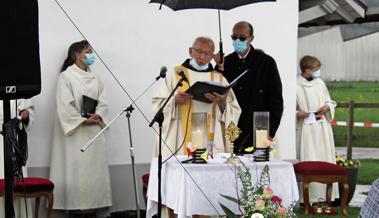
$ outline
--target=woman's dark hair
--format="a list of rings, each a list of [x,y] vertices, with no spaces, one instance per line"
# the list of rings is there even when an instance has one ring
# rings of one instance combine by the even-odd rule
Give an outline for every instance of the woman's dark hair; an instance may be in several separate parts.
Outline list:
[[[76,57],[76,53],[79,53],[89,46],[89,45],[88,41],[84,40],[78,42],[76,42],[72,44],[69,48],[67,57],[64,62],[61,68],[61,72],[65,71],[68,67],[75,63]]]

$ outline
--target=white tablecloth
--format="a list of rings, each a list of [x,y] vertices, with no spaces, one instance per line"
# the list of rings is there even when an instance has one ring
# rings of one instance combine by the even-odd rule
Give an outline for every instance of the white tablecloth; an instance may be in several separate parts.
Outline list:
[[[181,166],[175,158],[170,159],[162,167],[162,204],[172,208],[179,218],[195,215],[225,215],[218,202],[220,202],[238,213],[236,204],[224,199],[220,194],[236,197],[236,182],[233,169],[230,165],[224,163],[225,159],[219,157],[212,160],[207,164],[194,164],[188,163]],[[254,185],[264,166],[269,164],[270,186],[274,194],[282,198],[284,203],[287,205],[299,200],[299,196],[298,189],[293,167],[291,163],[279,160],[272,160],[268,162],[253,162],[246,158],[242,157],[241,159],[248,167],[252,176],[252,183]],[[157,213],[158,189],[158,162],[156,157],[151,162],[149,185],[148,186],[148,195],[147,212],[146,217],[151,217]],[[185,157],[176,157],[181,161]]]

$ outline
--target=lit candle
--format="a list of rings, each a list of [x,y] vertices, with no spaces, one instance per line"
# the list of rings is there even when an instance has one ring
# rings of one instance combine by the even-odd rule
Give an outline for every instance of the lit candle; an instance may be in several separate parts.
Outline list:
[[[268,131],[266,130],[256,130],[256,148],[267,148],[267,144],[266,144],[268,133]]]
[[[192,131],[192,144],[194,149],[203,148],[205,147],[206,142],[204,140],[204,132],[199,129],[196,129]]]

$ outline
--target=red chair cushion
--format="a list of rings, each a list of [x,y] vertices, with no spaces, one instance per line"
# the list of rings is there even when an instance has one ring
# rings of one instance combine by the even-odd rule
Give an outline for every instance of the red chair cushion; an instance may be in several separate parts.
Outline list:
[[[347,175],[347,170],[344,168],[335,164],[319,161],[305,161],[303,162],[299,162],[294,165],[294,169],[296,174],[305,175]]]
[[[149,181],[149,174],[145,174],[142,176],[142,180],[144,185],[148,185]]]
[[[31,192],[48,191],[52,191],[54,188],[54,183],[48,179],[44,178],[34,177],[26,177],[25,179],[24,177],[24,182],[18,181],[16,178],[14,182],[15,185],[14,192]],[[0,179],[0,193],[4,193],[4,179]]]

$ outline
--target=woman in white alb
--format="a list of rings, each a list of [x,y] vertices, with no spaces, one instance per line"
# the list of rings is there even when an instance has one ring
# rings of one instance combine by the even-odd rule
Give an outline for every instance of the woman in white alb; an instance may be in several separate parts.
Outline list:
[[[93,211],[93,209],[108,207],[112,205],[110,178],[107,154],[107,149],[104,135],[102,135],[95,140],[91,147],[84,152],[81,152],[80,148],[96,135],[105,125],[105,118],[108,108],[104,90],[104,86],[98,75],[91,71],[89,67],[95,60],[95,55],[87,41],[81,41],[72,44],[69,49],[67,58],[64,63],[58,80],[56,97],[57,111],[54,128],[51,159],[50,178],[55,183],[54,194],[54,209],[74,211]],[[81,115],[81,109],[83,101],[83,95],[90,97],[98,102],[94,113]]]

